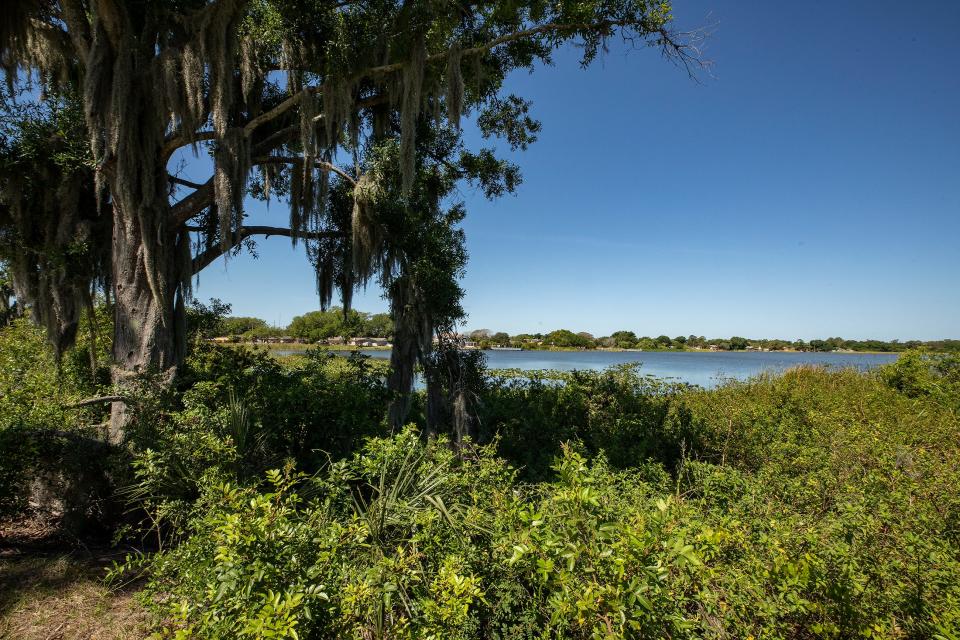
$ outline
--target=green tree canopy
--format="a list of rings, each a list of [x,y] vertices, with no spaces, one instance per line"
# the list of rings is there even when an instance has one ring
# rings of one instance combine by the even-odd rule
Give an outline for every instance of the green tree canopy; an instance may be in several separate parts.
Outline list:
[[[293,0],[158,0],[149,2],[14,0],[0,27],[0,62],[9,88],[15,92],[38,80],[47,92],[76,91],[81,98],[96,186],[105,188],[112,215],[111,269],[116,315],[113,351],[115,382],[121,386],[139,371],[154,369],[173,375],[182,357],[185,310],[192,276],[220,257],[238,253],[260,235],[282,235],[304,244],[316,269],[321,308],[327,308],[338,290],[348,308],[355,288],[378,282],[389,298],[405,372],[391,381],[410,392],[412,360],[431,350],[430,335],[461,317],[459,279],[467,262],[460,223],[466,212],[453,196],[456,183],[470,182],[491,198],[513,190],[520,181],[517,167],[496,157],[490,148],[467,148],[459,130],[461,115],[472,114],[482,138],[501,137],[516,151],[532,143],[540,129],[525,99],[502,92],[507,73],[550,61],[554,49],[569,42],[580,47],[584,65],[594,60],[612,36],[654,46],[682,63],[690,60],[683,42],[670,31],[671,9],[668,0],[618,0],[550,3],[486,1],[465,3],[359,1],[322,3]],[[278,196],[289,202],[288,222],[282,226],[247,225],[242,205],[247,194],[267,200]],[[171,160],[184,150],[209,153],[214,169],[197,183],[179,176]],[[115,404],[115,426],[122,423],[122,406]],[[78,184],[73,196],[90,186]]]
[[[256,330],[268,327],[266,321],[259,318],[231,316],[224,318],[222,326],[224,334],[230,336],[248,334]]]
[[[547,334],[543,339],[544,343],[550,345],[560,347],[587,348],[593,346],[593,341],[583,336],[566,329],[560,329]]]
[[[633,331],[621,330],[613,333],[610,337],[613,340],[614,346],[621,348],[632,348],[636,346],[638,340],[636,335]]]
[[[316,341],[331,338],[337,336],[347,338],[362,336],[387,338],[392,335],[393,330],[392,321],[389,314],[377,314],[373,315],[352,309],[347,310],[337,307],[324,311],[314,311],[294,317],[287,329],[290,336]]]

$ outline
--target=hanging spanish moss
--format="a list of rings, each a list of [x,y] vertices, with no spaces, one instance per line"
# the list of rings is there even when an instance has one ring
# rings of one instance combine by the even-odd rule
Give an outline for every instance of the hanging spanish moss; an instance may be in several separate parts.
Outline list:
[[[332,300],[338,284],[336,280],[337,266],[337,259],[333,252],[319,253],[315,258],[315,267],[317,292],[320,300],[321,310],[325,310]]]
[[[361,283],[365,284],[373,273],[375,268],[375,260],[378,255],[382,245],[383,237],[382,228],[375,216],[375,207],[380,187],[372,173],[366,173],[359,178],[354,188],[353,206],[351,223],[353,270],[357,275]]]
[[[262,83],[263,73],[256,51],[256,45],[252,37],[247,36],[242,39],[240,47],[241,57],[240,70],[241,90],[244,103],[252,111],[260,96]]]
[[[372,108],[372,127],[371,138],[374,143],[378,143],[384,140],[391,131],[392,116],[390,108],[386,105],[377,105]]]
[[[286,89],[289,94],[295,94],[303,88],[303,75],[299,70],[298,66],[299,56],[299,49],[298,45],[288,39],[284,39],[281,43],[280,60],[280,68],[286,70]]]
[[[422,361],[432,348],[433,325],[426,311],[427,305],[422,292],[410,276],[399,279],[391,288],[391,313],[394,323],[394,345],[391,353],[388,386],[397,393],[389,409],[389,422],[394,429],[401,428],[410,410],[415,369],[417,362]]]
[[[446,80],[446,99],[447,117],[452,126],[459,129],[464,97],[464,84],[461,67],[461,49],[458,42],[450,47],[447,59]]]
[[[264,198],[269,205],[272,199],[272,185],[275,178],[275,166],[271,164],[262,164],[259,168],[260,177],[263,187]]]
[[[15,83],[19,74],[30,84],[34,78],[34,71],[44,93],[48,88],[56,92],[66,87],[75,73],[74,66],[68,58],[68,44],[61,31],[32,18],[42,12],[42,3],[37,0],[7,0],[2,9],[4,15],[0,22],[0,68],[4,73],[7,91],[11,95],[15,94]]]
[[[323,114],[327,144],[331,147],[336,146],[340,141],[344,127],[351,126],[356,113],[354,96],[355,92],[355,86],[347,81],[330,78],[323,84]]]
[[[192,140],[194,133],[201,126],[204,115],[205,103],[203,91],[203,64],[195,46],[188,42],[182,47],[180,64],[184,91],[184,104],[175,107],[181,121],[181,133],[186,136],[188,140]]]
[[[210,108],[214,130],[219,137],[226,135],[233,100],[234,70],[236,65],[237,43],[236,33],[242,14],[241,8],[245,3],[240,0],[221,0],[207,6],[201,16],[198,29],[203,57],[208,63],[210,90]]]
[[[249,149],[249,140],[240,128],[231,128],[217,144],[215,155],[214,191],[220,226],[221,245],[227,255],[227,250],[236,244],[233,232],[241,226],[243,214],[243,199],[245,192],[245,186],[250,164]]]
[[[309,224],[309,231],[320,231],[325,221],[325,212],[329,198],[330,186],[330,175],[329,171],[323,170],[318,170],[317,173],[318,192],[316,200],[312,209]],[[328,163],[330,159],[328,155],[324,161]]]
[[[79,106],[68,102],[46,110],[21,110],[15,114],[18,125],[16,136],[0,147],[0,258],[7,263],[19,305],[27,307],[34,321],[43,328],[58,360],[63,352],[73,344],[82,312],[89,307],[91,291],[106,288],[110,270],[109,241],[111,230],[111,218],[98,210]]]
[[[158,86],[162,87],[165,100],[165,107],[170,124],[170,130],[178,132],[191,142],[204,117],[203,67],[193,45],[188,43],[180,47],[167,47],[161,53],[159,58],[160,76],[158,80]]]
[[[403,101],[401,111],[401,133],[400,156],[402,183],[402,190],[405,195],[409,195],[415,179],[416,157],[416,130],[417,120],[421,110],[421,94],[425,71],[427,54],[425,45],[421,36],[415,43],[411,60],[404,66],[403,85]]]

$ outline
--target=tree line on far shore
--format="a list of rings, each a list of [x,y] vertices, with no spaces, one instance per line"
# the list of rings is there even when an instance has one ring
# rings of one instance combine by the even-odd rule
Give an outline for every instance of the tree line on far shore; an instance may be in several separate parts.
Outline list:
[[[495,332],[485,329],[478,329],[465,334],[469,339],[481,346],[519,347],[532,349],[541,348],[568,348],[587,349],[608,348],[652,350],[708,350],[731,351],[749,350],[829,352],[834,351],[862,351],[899,352],[922,347],[939,352],[960,351],[960,340],[949,339],[930,341],[910,340],[906,341],[860,340],[835,337],[811,340],[759,339],[734,336],[727,338],[698,336],[694,335],[670,337],[666,335],[638,337],[635,332],[627,330],[617,331],[608,336],[596,337],[589,333],[560,329],[546,333],[524,333],[511,336],[504,332]]]
[[[352,309],[345,311],[338,306],[325,311],[312,311],[296,317],[286,326],[271,326],[263,319],[254,317],[225,315],[230,313],[230,307],[215,298],[207,305],[195,303],[191,311],[194,316],[204,316],[209,318],[212,325],[204,328],[203,335],[235,338],[237,342],[280,337],[291,337],[310,342],[318,342],[337,337],[348,338],[360,337],[391,338],[394,332],[393,321],[388,313],[369,313]]]
[[[577,349],[610,349],[743,351],[747,350],[825,352],[840,351],[869,352],[898,352],[919,348],[940,352],[960,352],[960,340],[948,339],[930,341],[906,340],[845,339],[838,337],[811,340],[759,339],[736,336],[726,338],[698,336],[637,336],[634,331],[620,330],[606,336],[596,337],[589,333],[560,329],[546,333],[523,333],[512,335],[487,329],[478,329],[462,334],[464,339],[481,348],[502,347],[532,349],[568,348]],[[228,316],[210,334],[233,337],[240,341],[286,336],[310,342],[321,342],[335,337],[350,338],[358,337],[391,338],[393,333],[393,324],[389,314],[333,308],[327,311],[312,311],[296,317],[286,327],[270,326],[263,318]],[[214,306],[222,303],[212,301]]]

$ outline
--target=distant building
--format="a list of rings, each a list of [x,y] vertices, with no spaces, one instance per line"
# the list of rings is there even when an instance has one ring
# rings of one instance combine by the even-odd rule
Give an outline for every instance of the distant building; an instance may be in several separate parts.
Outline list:
[[[362,347],[387,347],[392,346],[388,338],[362,337],[356,337],[350,339],[345,343],[351,346]]]
[[[257,344],[289,344],[297,342],[299,341],[295,338],[290,336],[268,336],[264,337],[254,338],[253,342]]]
[[[476,349],[480,347],[477,342],[466,338],[464,335],[455,333],[444,333],[440,335],[445,341],[459,343],[463,349]],[[439,343],[439,337],[435,336],[432,341],[435,346]]]

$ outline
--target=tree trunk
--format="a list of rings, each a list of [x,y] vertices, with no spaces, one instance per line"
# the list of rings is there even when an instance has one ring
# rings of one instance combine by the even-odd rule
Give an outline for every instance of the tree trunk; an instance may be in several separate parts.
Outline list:
[[[423,434],[425,439],[433,438],[437,436],[441,425],[445,422],[446,404],[444,400],[444,395],[442,387],[438,380],[427,376],[426,385],[426,421]]]
[[[390,372],[388,378],[388,389],[394,394],[389,409],[389,423],[393,431],[398,431],[403,427],[410,411],[416,362],[418,361],[418,340],[416,335],[409,331],[403,331],[401,323],[397,323],[394,338],[390,361]]]
[[[118,124],[118,146],[106,170],[109,183],[113,215],[112,260],[112,285],[114,301],[114,329],[112,353],[112,380],[120,395],[135,395],[134,380],[142,374],[157,376],[161,384],[170,384],[183,357],[183,318],[184,310],[181,271],[190,267],[182,261],[183,252],[177,240],[186,240],[172,219],[163,149],[163,119],[147,76],[136,80],[129,88],[127,117]],[[123,441],[131,418],[131,403],[115,402],[112,407],[109,437],[112,442]]]
[[[175,329],[174,300],[177,278],[174,239],[166,230],[167,208],[161,207],[136,215],[115,201],[114,218],[112,269],[114,304],[114,319],[112,380],[121,395],[132,388],[132,383],[139,374],[156,374],[165,384],[173,380],[178,364]],[[115,443],[123,440],[130,416],[126,402],[115,402],[112,407],[109,440]],[[149,261],[145,258],[144,237],[145,232],[164,239],[162,243],[156,243]]]
[[[411,406],[416,364],[424,361],[432,349],[433,326],[423,309],[424,305],[422,297],[406,275],[402,280],[395,282],[391,288],[391,312],[394,322],[394,337],[390,363],[391,367],[388,379],[388,389],[393,392],[393,397],[388,413],[389,424],[394,431],[401,429],[407,420]]]

